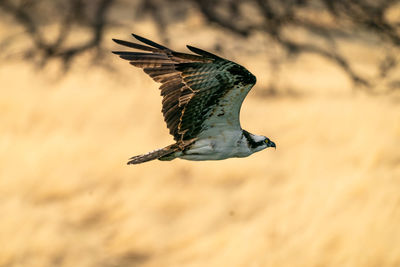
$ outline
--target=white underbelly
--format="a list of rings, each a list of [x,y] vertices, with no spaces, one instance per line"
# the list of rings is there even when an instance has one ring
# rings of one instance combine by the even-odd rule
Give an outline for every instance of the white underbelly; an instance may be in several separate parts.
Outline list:
[[[243,100],[252,86],[252,85],[245,87],[239,87],[231,90],[220,100],[218,105],[212,110],[208,114],[209,117],[203,122],[206,127],[201,132],[198,137],[198,140],[192,145],[190,149],[180,153],[177,157],[190,160],[218,160],[233,157],[245,157],[252,154],[244,137],[240,126],[239,117],[240,108]]]
[[[242,132],[237,130],[233,130],[229,131],[225,131],[218,134],[203,138],[200,139],[193,144],[190,149],[178,156],[183,159],[194,160],[220,160],[233,157],[245,157],[250,155],[251,153],[247,145],[247,143],[243,138]]]

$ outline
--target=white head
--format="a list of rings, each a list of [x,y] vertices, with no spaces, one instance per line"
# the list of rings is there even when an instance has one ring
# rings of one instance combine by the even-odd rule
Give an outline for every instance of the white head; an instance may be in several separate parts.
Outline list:
[[[246,139],[248,143],[249,148],[251,149],[253,153],[256,152],[257,152],[269,147],[274,147],[276,150],[276,146],[275,143],[271,141],[268,137],[257,135],[252,134],[244,130],[243,129],[243,134]]]

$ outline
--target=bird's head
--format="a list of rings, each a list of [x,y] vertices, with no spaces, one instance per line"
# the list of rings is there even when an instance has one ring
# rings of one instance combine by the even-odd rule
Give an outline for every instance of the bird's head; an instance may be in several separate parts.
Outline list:
[[[256,142],[256,147],[254,148],[254,152],[260,151],[269,147],[272,147],[276,149],[276,144],[267,137],[263,136],[262,137],[261,141]]]
[[[247,139],[248,143],[249,146],[253,153],[256,152],[260,151],[269,147],[274,147],[276,150],[276,144],[267,137],[263,136],[257,135],[252,134],[245,131],[243,131],[246,139]]]
[[[276,149],[276,144],[267,137],[265,137],[264,142],[267,148],[268,147],[272,147]]]

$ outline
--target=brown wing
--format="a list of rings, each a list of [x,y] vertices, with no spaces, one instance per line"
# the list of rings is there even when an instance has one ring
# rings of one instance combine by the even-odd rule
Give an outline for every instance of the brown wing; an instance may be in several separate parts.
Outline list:
[[[163,83],[160,87],[162,97],[162,110],[166,124],[170,131],[176,141],[183,140],[188,140],[194,138],[204,127],[203,123],[206,116],[209,116],[210,111],[218,102],[218,100],[230,90],[240,85],[255,84],[255,77],[244,68],[237,64],[200,49],[188,46],[189,49],[199,55],[181,53],[173,51],[166,47],[139,36],[133,34],[134,37],[146,45],[113,39],[116,43],[139,50],[148,52],[141,52],[112,51],[122,58],[130,61],[130,64],[141,68],[157,82]]]

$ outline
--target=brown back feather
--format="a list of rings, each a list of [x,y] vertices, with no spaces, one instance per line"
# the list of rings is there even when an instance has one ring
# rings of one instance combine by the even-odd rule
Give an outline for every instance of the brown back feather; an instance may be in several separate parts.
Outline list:
[[[142,68],[145,72],[157,82],[163,83],[160,87],[161,93],[163,97],[162,108],[164,119],[170,132],[176,141],[188,140],[194,138],[201,131],[203,127],[202,123],[210,110],[224,94],[239,84],[243,85],[255,83],[255,77],[244,68],[237,64],[219,57],[206,51],[194,47],[188,46],[189,49],[199,55],[180,53],[142,37],[133,35],[138,40],[147,45],[133,43],[121,40],[113,39],[116,43],[135,49],[149,52],[150,53],[138,52],[112,51],[125,60],[129,60],[132,65]]]

